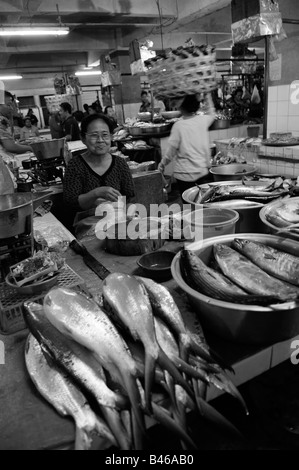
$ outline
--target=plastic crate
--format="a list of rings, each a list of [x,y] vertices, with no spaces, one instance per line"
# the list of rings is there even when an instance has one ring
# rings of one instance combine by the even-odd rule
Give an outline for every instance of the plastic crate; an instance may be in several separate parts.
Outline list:
[[[0,332],[3,334],[11,334],[24,329],[27,328],[23,316],[23,303],[26,301],[33,301],[42,304],[44,296],[47,292],[37,295],[21,295],[16,292],[16,290],[10,287],[5,282],[0,284]],[[66,264],[59,274],[57,284],[56,286],[61,287],[75,288],[87,292],[85,281],[79,276]]]

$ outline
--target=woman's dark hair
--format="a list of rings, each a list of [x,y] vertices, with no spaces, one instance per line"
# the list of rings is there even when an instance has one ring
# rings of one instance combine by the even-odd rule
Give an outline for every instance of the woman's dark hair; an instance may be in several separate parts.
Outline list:
[[[144,91],[141,92],[141,97],[145,95],[148,96],[148,92],[144,90]]]
[[[94,121],[99,119],[103,121],[107,124],[110,133],[113,133],[113,126],[110,119],[104,114],[94,114],[86,116],[82,121],[81,124],[81,138],[85,138],[88,130],[89,125]]]
[[[183,100],[183,101],[180,106],[179,109],[186,111],[188,113],[194,113],[197,111],[198,111],[200,104],[198,100],[197,99],[196,95],[187,95]]]
[[[104,110],[104,114],[107,115],[108,108],[114,109],[112,107],[112,105],[107,105],[109,106],[106,106]]]

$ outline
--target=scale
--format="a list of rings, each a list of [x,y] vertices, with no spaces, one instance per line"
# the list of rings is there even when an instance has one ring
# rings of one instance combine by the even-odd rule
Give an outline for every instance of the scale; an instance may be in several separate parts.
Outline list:
[[[57,139],[35,142],[30,144],[37,159],[33,164],[31,171],[27,174],[44,186],[60,184],[63,182],[65,167],[64,153],[65,143],[65,138]]]

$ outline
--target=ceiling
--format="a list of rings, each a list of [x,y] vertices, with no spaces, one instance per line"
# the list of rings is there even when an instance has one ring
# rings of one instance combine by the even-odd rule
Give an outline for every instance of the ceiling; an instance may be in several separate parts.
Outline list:
[[[50,73],[66,72],[71,73],[82,69],[99,59],[101,55],[118,50],[128,50],[129,43],[134,39],[140,40],[150,37],[154,42],[154,50],[181,45],[191,36],[197,44],[209,43],[217,45],[219,57],[229,57],[231,42],[230,27],[231,23],[230,0],[64,0],[57,4],[58,0],[0,0],[0,27],[7,25],[57,26],[61,24],[70,28],[69,35],[61,37],[23,38],[14,38],[0,37],[0,73],[21,73],[23,77],[46,76]]]

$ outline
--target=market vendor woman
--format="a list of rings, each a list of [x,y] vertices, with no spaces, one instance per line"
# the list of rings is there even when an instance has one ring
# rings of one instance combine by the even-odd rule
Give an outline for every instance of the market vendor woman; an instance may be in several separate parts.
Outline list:
[[[76,220],[95,215],[95,209],[101,201],[106,200],[107,201],[116,202],[120,196],[126,196],[128,202],[134,195],[134,188],[133,181],[130,170],[125,160],[121,157],[115,156],[110,153],[112,127],[109,118],[102,114],[96,114],[85,117],[81,124],[81,134],[82,142],[87,146],[87,151],[81,155],[74,156],[70,161],[66,169],[63,184],[64,202],[66,206],[73,214],[77,213]]]

